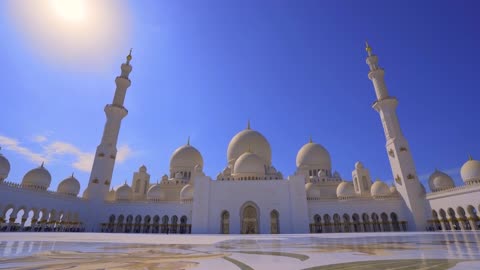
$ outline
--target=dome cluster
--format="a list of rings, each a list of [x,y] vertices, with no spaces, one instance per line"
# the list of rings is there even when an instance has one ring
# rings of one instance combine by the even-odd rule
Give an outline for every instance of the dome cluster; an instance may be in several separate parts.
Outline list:
[[[271,148],[269,143],[263,135],[257,131],[251,129],[249,123],[247,128],[236,134],[231,140],[228,146],[227,153],[227,166],[222,172],[217,175],[217,180],[266,180],[283,179],[283,175],[272,166],[271,157]]]

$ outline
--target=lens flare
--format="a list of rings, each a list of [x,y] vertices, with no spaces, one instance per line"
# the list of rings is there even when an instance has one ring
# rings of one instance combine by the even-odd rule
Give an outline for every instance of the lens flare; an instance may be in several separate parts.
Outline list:
[[[49,3],[52,8],[57,15],[67,21],[72,22],[83,22],[86,18],[86,0],[50,0]]]

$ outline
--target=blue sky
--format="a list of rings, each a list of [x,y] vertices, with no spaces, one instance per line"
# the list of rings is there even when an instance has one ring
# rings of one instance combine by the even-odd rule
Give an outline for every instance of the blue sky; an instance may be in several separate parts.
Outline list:
[[[1,152],[8,157],[12,166],[9,180],[19,182],[25,173],[45,160],[53,178],[51,190],[73,171],[85,189],[89,175],[85,166],[100,141],[105,118],[103,107],[112,100],[115,87],[114,80],[129,49],[133,47],[132,85],[128,91],[125,105],[130,114],[123,121],[119,139],[122,157],[115,167],[113,186],[131,180],[133,172],[143,164],[147,166],[154,182],[167,172],[171,153],[191,136],[191,142],[203,155],[206,174],[213,177],[226,166],[226,151],[230,139],[246,126],[247,120],[268,139],[272,147],[273,165],[287,176],[294,172],[296,153],[310,136],[328,149],[332,157],[333,169],[339,171],[343,178],[350,180],[354,163],[359,159],[369,168],[373,178],[391,181],[392,177],[385,149],[385,139],[378,114],[371,107],[375,97],[365,61],[364,40],[368,39],[386,72],[386,80],[390,94],[399,98],[398,114],[403,131],[410,143],[418,174],[424,179],[436,168],[444,170],[460,183],[459,170],[469,154],[480,159],[479,90],[480,37],[478,30],[480,5],[478,1],[153,1],[102,2],[107,16],[97,12],[98,28],[104,27],[112,37],[87,40],[94,46],[71,50],[79,42],[69,42],[77,38],[98,37],[85,30],[68,30],[67,23],[43,27],[21,23],[25,18],[9,11],[8,2],[0,2],[1,66],[2,80],[0,98],[2,106],[0,136]],[[30,2],[20,1],[25,9],[36,13]],[[89,2],[87,13],[98,8]],[[45,11],[43,18],[56,15]]]

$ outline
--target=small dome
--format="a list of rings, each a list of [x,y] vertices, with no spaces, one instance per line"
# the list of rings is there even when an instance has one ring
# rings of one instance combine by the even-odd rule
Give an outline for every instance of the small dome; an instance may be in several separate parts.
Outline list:
[[[331,169],[331,162],[330,155],[324,147],[317,143],[309,142],[302,147],[299,151],[296,157],[296,165],[298,168],[303,167],[313,167],[317,169],[322,169],[330,171]]]
[[[163,200],[165,199],[165,195],[163,189],[161,189],[161,185],[157,183],[157,184],[152,185],[148,190],[147,193],[147,199],[150,200]]]
[[[66,194],[74,196],[77,196],[80,190],[80,184],[78,180],[73,175],[65,179],[60,182],[57,188],[57,192],[59,193]]]
[[[429,178],[429,186],[431,191],[433,192],[447,189],[455,187],[453,179],[450,176],[443,172],[436,170],[435,171]]]
[[[180,199],[183,200],[192,200],[193,198],[193,193],[194,189],[192,185],[188,184],[181,189],[180,194]]]
[[[391,194],[390,189],[387,184],[379,180],[377,180],[372,184],[371,189],[371,195],[374,197],[383,197],[390,196]]]
[[[357,161],[355,164],[355,169],[363,169],[364,167],[363,163],[361,161]]]
[[[319,187],[315,185],[312,183],[308,183],[306,184],[305,185],[305,189],[307,198],[320,198],[320,192]]]
[[[243,154],[236,160],[234,167],[234,173],[237,174],[245,174],[264,175],[265,173],[265,166],[264,162],[261,157],[256,154],[249,152],[247,152]]]
[[[51,176],[49,172],[44,167],[43,162],[40,167],[33,169],[26,173],[22,181],[22,186],[29,187],[38,188],[46,190],[50,186],[51,180]]]
[[[131,187],[126,183],[123,184],[115,189],[115,199],[118,200],[131,200],[133,192]]]
[[[10,170],[10,164],[8,160],[0,153],[0,181],[1,181],[7,178],[9,174]]]
[[[228,146],[227,153],[227,162],[230,164],[234,162],[244,153],[251,149],[251,151],[259,156],[263,161],[267,165],[271,165],[271,148],[269,143],[263,135],[257,131],[253,130],[248,127],[248,128],[236,134],[231,140]]]
[[[147,167],[144,165],[142,165],[139,169],[140,172],[142,172],[146,173],[147,171]]]
[[[168,177],[165,173],[162,177],[162,181],[167,181],[168,179]]]
[[[462,179],[466,183],[472,182],[480,180],[480,161],[469,158],[469,160],[461,167],[461,171],[460,171]]]
[[[342,197],[351,197],[355,195],[354,188],[353,184],[350,182],[342,181],[337,187],[336,191],[337,197],[341,198]]]
[[[203,166],[203,158],[199,151],[194,147],[188,144],[176,149],[172,155],[170,161],[170,168],[189,168],[193,169],[197,165]]]
[[[396,194],[397,192],[397,190],[395,186],[391,186],[390,189],[391,194]]]
[[[107,201],[114,201],[115,199],[115,191],[112,189],[108,192],[107,197]],[[84,198],[85,196],[85,191],[84,193]]]

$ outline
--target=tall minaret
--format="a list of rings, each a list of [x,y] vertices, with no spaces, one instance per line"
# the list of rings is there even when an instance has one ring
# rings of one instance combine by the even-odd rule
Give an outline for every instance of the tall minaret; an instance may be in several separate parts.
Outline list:
[[[425,230],[426,221],[425,210],[425,200],[424,189],[418,178],[408,142],[401,131],[396,112],[398,102],[396,98],[389,96],[384,79],[384,70],[378,66],[378,59],[376,55],[372,54],[372,48],[366,42],[366,50],[368,54],[366,61],[370,69],[368,76],[373,83],[377,99],[373,105],[373,107],[380,115],[386,138],[386,147],[396,187],[403,198],[411,214],[408,221],[408,226],[409,230]]]
[[[121,75],[115,78],[116,88],[112,104],[106,105],[104,110],[107,118],[101,142],[96,151],[92,169],[88,186],[85,195],[88,199],[95,200],[104,200],[108,194],[112,177],[117,151],[116,147],[121,123],[122,120],[128,113],[127,109],[123,106],[127,89],[132,84],[128,77],[132,69],[130,62],[132,58],[131,49],[129,54],[126,58],[126,63],[121,64]]]

